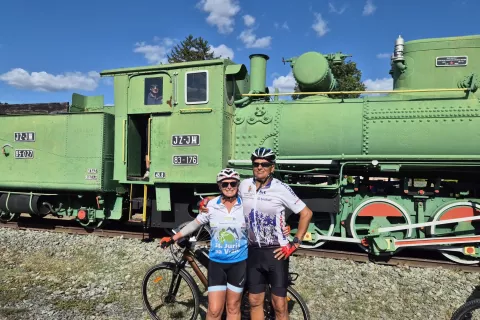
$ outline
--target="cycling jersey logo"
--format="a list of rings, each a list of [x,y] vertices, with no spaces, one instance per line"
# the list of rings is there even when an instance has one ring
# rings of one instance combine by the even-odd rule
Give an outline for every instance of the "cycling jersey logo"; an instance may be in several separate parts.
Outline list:
[[[275,239],[278,233],[276,221],[275,217],[252,209],[248,216],[249,220],[249,224],[250,230],[253,234],[254,239],[250,239],[255,242],[259,241],[264,244],[271,245],[276,243]]]
[[[235,237],[235,235],[231,232],[227,230],[223,229],[219,232],[219,236],[218,239],[221,245],[223,245],[226,243],[235,243],[238,237],[239,236]]]

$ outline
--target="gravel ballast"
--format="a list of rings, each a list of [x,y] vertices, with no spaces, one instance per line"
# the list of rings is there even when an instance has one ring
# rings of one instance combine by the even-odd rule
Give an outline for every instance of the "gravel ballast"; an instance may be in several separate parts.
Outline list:
[[[172,261],[170,251],[160,249],[157,242],[145,243],[140,240],[92,236],[78,236],[59,233],[31,231],[22,231],[0,228],[0,319],[150,319],[142,306],[141,283],[145,272],[153,265],[165,260]],[[313,319],[436,319],[449,319],[454,310],[466,301],[480,283],[480,274],[437,268],[433,269],[384,266],[371,263],[356,263],[348,261],[308,257],[292,257],[291,271],[301,274],[296,282],[295,288],[307,302]],[[203,289],[198,279],[193,277]]]

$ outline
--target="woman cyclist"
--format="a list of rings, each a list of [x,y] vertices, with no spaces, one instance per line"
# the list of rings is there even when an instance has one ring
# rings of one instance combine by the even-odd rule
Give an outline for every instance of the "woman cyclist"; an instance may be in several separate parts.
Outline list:
[[[240,302],[246,275],[246,263],[248,246],[247,239],[247,226],[243,210],[242,202],[237,194],[240,176],[234,169],[225,168],[217,176],[217,184],[222,194],[214,199],[207,204],[208,213],[201,213],[192,221],[171,238],[171,240],[175,241],[197,230],[201,225],[209,223],[211,230],[211,247],[209,253],[210,260],[208,271],[208,305],[207,320],[214,319],[220,319],[226,302],[227,308],[227,319],[240,319]],[[165,241],[169,242],[170,238],[162,238],[161,243]]]

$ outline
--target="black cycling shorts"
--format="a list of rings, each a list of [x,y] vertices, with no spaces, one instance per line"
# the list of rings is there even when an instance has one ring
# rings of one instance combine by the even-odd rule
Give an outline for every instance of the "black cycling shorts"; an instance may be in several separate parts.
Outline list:
[[[260,293],[265,292],[265,288],[267,283],[271,285],[271,291],[275,296],[286,297],[288,282],[289,258],[280,260],[276,259],[273,251],[280,247],[249,247],[247,263],[247,277],[248,289],[250,293]]]
[[[241,261],[233,263],[220,263],[210,260],[208,270],[208,292],[217,291],[224,291],[228,289],[234,292],[241,293],[244,287],[246,278],[246,260]]]

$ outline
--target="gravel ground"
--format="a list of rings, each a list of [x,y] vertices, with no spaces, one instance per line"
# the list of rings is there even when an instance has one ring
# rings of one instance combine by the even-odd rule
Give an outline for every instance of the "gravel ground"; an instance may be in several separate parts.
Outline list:
[[[143,243],[138,240],[71,235],[28,231],[17,231],[0,228],[0,319],[149,319],[143,308],[141,294],[141,282],[145,273],[152,265],[171,258],[168,250],[163,251],[157,247],[157,243]],[[307,302],[313,319],[436,319],[448,319],[454,310],[468,298],[480,283],[480,274],[440,269],[402,268],[311,257],[292,257],[291,270],[300,274],[295,287]]]

